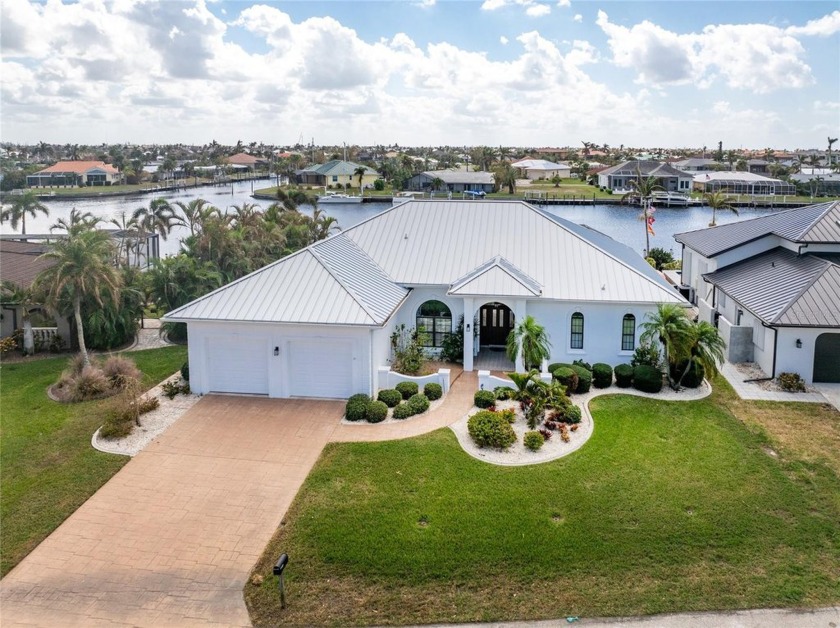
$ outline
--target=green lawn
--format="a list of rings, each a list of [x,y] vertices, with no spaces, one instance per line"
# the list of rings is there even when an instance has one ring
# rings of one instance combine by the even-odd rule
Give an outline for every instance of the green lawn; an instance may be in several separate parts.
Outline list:
[[[552,463],[518,468],[493,467],[465,455],[448,429],[404,441],[329,445],[304,485],[257,568],[266,581],[244,588],[254,625],[375,624],[487,621],[588,616],[634,615],[696,610],[831,605],[840,601],[840,480],[826,464],[767,454],[770,439],[763,430],[749,428],[730,413],[726,396],[717,395],[699,402],[668,402],[618,395],[598,398],[591,403],[596,427],[592,438],[580,451]],[[281,613],[271,566],[282,551],[291,555],[287,573],[288,608]]]
[[[0,557],[0,573],[4,575],[36,546],[128,461],[127,457],[101,453],[90,447],[91,436],[99,426],[96,409],[101,402],[60,405],[47,397],[46,388],[55,382],[67,363],[67,357],[4,364],[0,372],[0,394],[2,418],[0,437]],[[148,388],[177,371],[186,359],[186,347],[167,347],[127,354],[145,374],[144,383]]]

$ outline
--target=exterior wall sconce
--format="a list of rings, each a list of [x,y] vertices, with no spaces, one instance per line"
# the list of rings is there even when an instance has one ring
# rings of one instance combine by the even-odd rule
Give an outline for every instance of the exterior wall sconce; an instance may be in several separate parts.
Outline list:
[[[279,356],[279,346],[275,346],[274,350],[273,352],[274,356]]]
[[[802,343],[801,339],[796,339],[795,344],[796,348],[801,349],[802,347]]]
[[[470,323],[467,323],[466,327],[466,331],[469,332],[471,331],[471,327]]]

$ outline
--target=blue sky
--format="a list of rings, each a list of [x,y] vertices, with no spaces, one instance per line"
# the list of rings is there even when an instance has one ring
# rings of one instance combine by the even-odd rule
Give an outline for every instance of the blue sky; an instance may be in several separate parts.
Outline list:
[[[312,138],[318,143],[563,146],[588,141],[616,146],[712,146],[722,139],[727,147],[822,148],[840,129],[840,9],[837,1],[660,2],[552,0],[262,2],[189,0],[22,0],[4,5],[0,37],[4,78],[0,90],[0,119],[3,141],[96,143],[101,142],[267,142],[284,144]]]

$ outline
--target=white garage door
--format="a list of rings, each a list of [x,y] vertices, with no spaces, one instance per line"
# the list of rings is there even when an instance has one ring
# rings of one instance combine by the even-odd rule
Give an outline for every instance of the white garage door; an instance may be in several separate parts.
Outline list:
[[[262,338],[231,336],[208,338],[208,362],[209,392],[268,394],[268,362],[269,340]]]
[[[347,341],[314,339],[290,341],[289,369],[290,396],[326,398],[346,398],[353,394],[353,368],[352,343]]]

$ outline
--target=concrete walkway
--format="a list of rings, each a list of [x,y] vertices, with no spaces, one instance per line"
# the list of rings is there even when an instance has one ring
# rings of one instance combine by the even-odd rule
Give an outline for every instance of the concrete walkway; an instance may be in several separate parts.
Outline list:
[[[143,327],[137,331],[135,343],[125,351],[135,351],[170,346],[172,345],[160,336],[161,323],[159,319],[144,318],[143,323]]]
[[[820,384],[814,387],[826,386],[827,394],[823,394],[822,389],[818,392],[794,393],[764,390],[755,382],[744,382],[744,375],[738,371],[734,365],[728,362],[724,362],[720,371],[736,392],[742,399],[753,400],[819,403],[830,403],[840,410],[840,385],[833,389],[833,384],[824,385]]]

